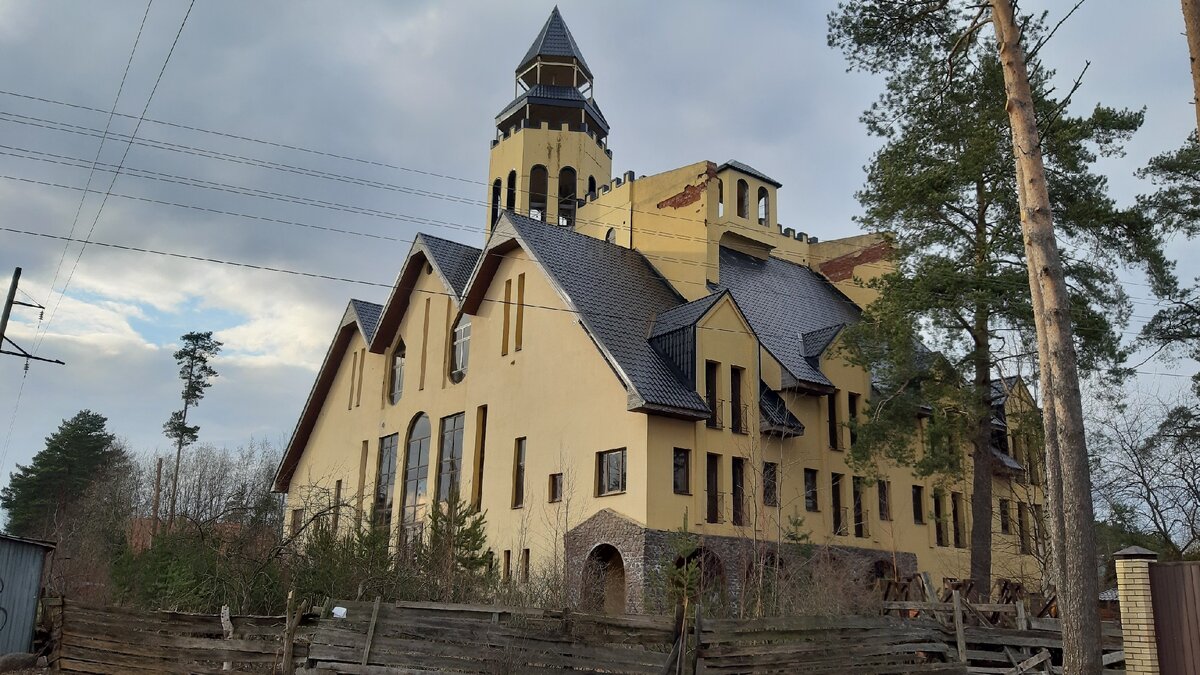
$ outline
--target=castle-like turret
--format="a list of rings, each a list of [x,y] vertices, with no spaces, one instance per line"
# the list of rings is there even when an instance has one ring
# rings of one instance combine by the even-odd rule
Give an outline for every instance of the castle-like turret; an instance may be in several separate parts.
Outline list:
[[[556,6],[515,71],[515,99],[496,116],[497,135],[492,144],[490,163],[489,232],[501,210],[510,210],[565,227],[574,225],[577,201],[611,179],[611,154],[606,144],[609,127],[593,97],[593,75]]]

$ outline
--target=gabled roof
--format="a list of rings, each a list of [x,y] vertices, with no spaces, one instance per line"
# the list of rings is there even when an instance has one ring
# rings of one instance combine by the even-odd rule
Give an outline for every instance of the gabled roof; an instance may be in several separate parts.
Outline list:
[[[593,76],[556,5],[541,30],[517,68],[518,73],[535,61],[538,56],[565,57],[570,57],[575,59],[581,69],[589,79]]]
[[[990,384],[992,400],[992,406],[1004,406],[1008,398],[1021,383],[1021,376],[1009,376],[1007,377],[993,379]]]
[[[832,383],[814,364],[843,325],[858,321],[860,310],[821,276],[807,267],[773,257],[762,259],[722,247],[720,251],[720,288],[728,288],[761,342],[798,382],[822,388],[832,388]],[[818,345],[820,349],[805,347],[809,344]]]
[[[744,163],[731,159],[717,168],[718,172],[731,168],[756,178],[772,185],[778,188],[782,187],[781,183],[762,172]]]
[[[650,336],[652,338],[657,337],[669,332],[694,325],[729,291],[723,290],[708,295],[699,299],[676,306],[657,315]]]
[[[352,298],[348,304],[305,403],[296,426],[286,447],[275,476],[273,490],[277,492],[287,491],[296,464],[307,443],[338,369],[338,365],[343,357],[355,330],[362,334],[366,342],[370,345],[384,306]]]
[[[368,344],[372,353],[383,353],[392,343],[411,298],[412,290],[426,264],[430,266],[442,281],[449,295],[459,304],[471,272],[481,253],[480,249],[419,232],[416,237],[378,320],[378,326]]]
[[[640,253],[629,249],[506,211],[500,217],[464,295],[463,312],[474,313],[503,254],[519,245],[543,270],[569,309],[575,312],[582,327],[588,333],[629,392],[629,409],[699,419],[709,416],[708,406],[667,360],[653,349],[648,338],[656,316],[685,302]]]

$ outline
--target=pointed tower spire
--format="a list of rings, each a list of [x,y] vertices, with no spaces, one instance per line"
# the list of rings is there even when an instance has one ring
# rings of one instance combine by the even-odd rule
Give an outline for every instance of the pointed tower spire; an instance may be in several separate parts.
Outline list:
[[[517,68],[517,72],[520,73],[538,61],[538,57],[548,57],[553,61],[561,61],[564,57],[573,60],[587,79],[591,80],[593,76],[561,14],[557,6],[555,6],[543,27]]]

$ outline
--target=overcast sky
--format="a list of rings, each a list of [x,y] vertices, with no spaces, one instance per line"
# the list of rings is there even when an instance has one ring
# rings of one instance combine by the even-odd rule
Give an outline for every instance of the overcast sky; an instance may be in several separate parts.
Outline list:
[[[154,1],[130,61],[146,2],[0,1],[0,226],[95,241],[88,246],[0,230],[0,287],[22,266],[21,298],[48,306],[43,322],[28,308],[15,311],[8,335],[24,347],[68,365],[32,364],[23,382],[22,360],[0,355],[0,485],[16,463],[27,463],[60,421],[87,407],[108,417],[110,429],[139,452],[168,447],[160,426],[179,405],[180,387],[172,354],[184,332],[212,330],[225,345],[214,386],[193,416],[204,442],[235,447],[252,438],[282,444],[289,435],[348,298],[382,301],[417,230],[480,246],[485,222],[486,171],[494,116],[513,96],[513,71],[553,6],[545,2],[259,2],[204,0],[195,4],[164,71],[162,67],[188,6],[177,0]],[[781,181],[780,222],[826,239],[857,234],[855,193],[875,144],[857,120],[879,91],[878,80],[845,72],[843,57],[825,44],[825,16],[835,2],[609,2],[561,2],[561,11],[596,76],[595,97],[610,122],[615,173],[651,174],[700,160],[741,159]],[[1097,104],[1147,109],[1146,122],[1123,158],[1101,165],[1122,203],[1146,189],[1132,175],[1150,156],[1180,145],[1195,122],[1179,4],[1176,0],[1088,0],[1043,52],[1066,86],[1087,61],[1092,62],[1074,108],[1081,113]],[[351,279],[340,282],[120,250],[99,244],[115,244]],[[1187,279],[1200,273],[1197,244],[1177,241],[1171,249]],[[1130,284],[1137,316],[1152,314],[1148,287]],[[1055,21],[1073,2],[1045,0],[1021,4],[1049,10]],[[1149,363],[1144,369],[1188,372],[1195,365]],[[1150,378],[1149,386],[1177,386],[1178,378]],[[263,168],[262,161],[285,163],[292,171]]]

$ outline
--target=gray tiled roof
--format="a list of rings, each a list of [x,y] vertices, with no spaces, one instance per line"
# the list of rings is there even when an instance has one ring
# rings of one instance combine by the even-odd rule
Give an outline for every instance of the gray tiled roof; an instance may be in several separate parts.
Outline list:
[[[860,311],[821,276],[805,266],[774,258],[764,260],[722,247],[720,251],[720,288],[728,288],[762,343],[797,380],[824,386],[833,385],[808,359],[817,358],[804,352],[802,336],[824,334],[833,329],[857,321]]]
[[[993,457],[1001,466],[1010,470],[1017,471],[1024,471],[1025,467],[1012,457],[993,446],[991,449]]]
[[[537,84],[522,92],[499,113],[496,118],[498,124],[516,112],[522,109],[527,103],[555,105],[585,109],[602,127],[605,133],[609,131],[607,121],[598,106],[593,99],[586,97],[577,89],[570,86]]]
[[[699,299],[671,308],[657,315],[650,337],[656,337],[675,330],[695,324],[724,295],[726,291],[719,291]]]
[[[782,435],[794,436],[803,435],[805,428],[803,423],[794,416],[788,409],[784,400],[764,382],[760,382],[760,429],[764,432],[771,432]]]
[[[353,309],[359,325],[367,344],[370,344],[374,337],[383,308],[383,306],[378,304],[356,299],[351,299],[350,304]]]
[[[422,233],[418,236],[434,259],[434,263],[445,277],[452,287],[455,294],[461,298],[463,292],[479,257],[481,253],[480,249],[449,240]]]
[[[641,254],[623,247],[506,211],[502,217],[510,223],[530,252],[578,311],[580,320],[632,386],[631,397],[639,397],[652,407],[701,416],[708,415],[708,408],[699,395],[651,345],[648,336],[657,316],[684,301]]]
[[[587,76],[591,78],[592,74],[562,17],[556,5],[541,30],[517,68],[518,72],[535,60],[538,55],[547,56],[573,57]]]
[[[727,168],[732,168],[764,181],[778,188],[783,186],[781,183],[762,172],[744,163],[731,159],[718,167],[718,172],[722,171]]]
[[[1003,406],[1006,402],[1008,397],[1020,381],[1020,376],[1010,376],[1008,377],[993,379],[990,384],[991,388],[992,402],[992,406]]]

